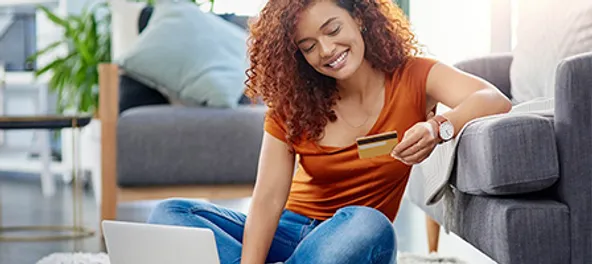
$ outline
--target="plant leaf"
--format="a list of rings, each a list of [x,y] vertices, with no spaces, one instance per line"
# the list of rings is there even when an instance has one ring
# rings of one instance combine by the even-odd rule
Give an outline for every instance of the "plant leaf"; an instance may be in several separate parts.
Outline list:
[[[42,75],[46,72],[53,69],[60,67],[65,61],[75,56],[76,54],[76,52],[72,52],[67,56],[63,58],[59,58],[47,65],[41,69],[35,72],[35,77],[38,77]]]
[[[98,39],[97,32],[97,23],[96,19],[94,15],[90,15],[88,21],[89,25],[87,25],[87,29],[85,43],[88,43],[88,47],[92,54],[94,54],[94,58],[93,61],[97,61],[97,58],[99,54],[97,54],[97,50],[98,46],[97,43]]]
[[[89,64],[93,64],[94,62],[94,60],[88,48],[88,45],[82,40],[84,39],[76,38],[74,40],[74,44],[75,48],[80,54],[85,62]]]
[[[75,77],[73,84],[79,86],[83,86],[84,82],[85,84],[87,67],[86,65],[82,65],[83,62],[79,62],[76,67],[75,70],[76,73],[74,79]],[[77,87],[72,87],[75,88]]]
[[[42,5],[38,5],[40,6],[36,6],[48,17],[48,19],[56,24],[61,26],[65,29],[69,28],[69,23],[65,20],[59,17],[54,13],[46,7]]]
[[[49,64],[45,66],[41,69],[35,72],[35,77],[38,77],[42,75],[48,71],[58,67],[63,63],[64,63],[64,59],[62,57],[61,59],[57,59]]]
[[[32,55],[27,58],[27,62],[31,62],[37,59],[39,56],[44,54],[52,50],[58,46],[64,43],[63,39],[58,41],[56,41],[50,44],[46,47],[36,52]]]

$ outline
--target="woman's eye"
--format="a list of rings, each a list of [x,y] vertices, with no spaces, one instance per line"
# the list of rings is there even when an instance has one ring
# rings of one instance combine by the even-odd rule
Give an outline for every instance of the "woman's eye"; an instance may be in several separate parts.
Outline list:
[[[312,46],[303,49],[304,52],[310,52],[314,47],[314,45],[310,45]]]
[[[341,27],[337,27],[328,34],[332,36],[333,36],[340,32]]]

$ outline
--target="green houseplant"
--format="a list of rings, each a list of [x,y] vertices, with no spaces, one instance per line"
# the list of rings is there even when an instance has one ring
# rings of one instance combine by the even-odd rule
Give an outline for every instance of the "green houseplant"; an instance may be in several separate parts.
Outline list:
[[[78,113],[94,115],[98,113],[98,82],[99,78],[98,69],[98,64],[111,62],[111,20],[108,2],[98,2],[93,5],[85,7],[80,14],[70,14],[62,18],[44,6],[38,7],[48,18],[64,32],[61,40],[55,42],[40,50],[28,59],[32,61],[44,55],[66,47],[67,51],[65,55],[56,57],[46,64],[39,67],[34,73],[37,78],[48,73],[49,77],[48,86],[49,90],[57,95],[57,111],[63,114],[66,110]],[[212,11],[215,0],[190,0],[199,5],[209,3]],[[158,0],[136,0],[152,5]]]
[[[95,114],[98,106],[98,64],[111,61],[110,18],[107,3],[101,2],[82,10],[81,14],[71,14],[62,18],[44,6],[39,6],[40,10],[56,25],[64,32],[61,39],[40,50],[28,59],[33,60],[44,54],[57,51],[66,47],[66,54],[55,58],[35,71],[35,76],[39,77],[47,73],[50,77],[48,83],[49,90],[57,95],[57,104],[58,112],[62,113],[66,110],[72,110],[78,113]],[[97,14],[106,14],[101,17]]]

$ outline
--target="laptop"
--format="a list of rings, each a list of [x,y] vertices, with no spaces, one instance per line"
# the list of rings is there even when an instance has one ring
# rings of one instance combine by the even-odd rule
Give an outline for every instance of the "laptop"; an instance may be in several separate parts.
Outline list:
[[[185,264],[220,264],[219,258],[213,233],[210,229],[140,223],[105,220],[102,223],[103,233],[106,245],[107,252],[110,260],[110,264],[162,264],[166,263]]]

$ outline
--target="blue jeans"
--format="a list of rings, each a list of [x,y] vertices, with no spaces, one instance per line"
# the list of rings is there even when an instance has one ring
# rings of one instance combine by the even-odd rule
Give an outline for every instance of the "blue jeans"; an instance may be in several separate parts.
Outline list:
[[[334,216],[324,221],[315,220],[287,210],[283,211],[265,263],[273,263],[282,262],[288,264],[308,263],[325,264],[358,264],[362,263],[375,264],[396,264],[396,237],[393,226],[386,216],[373,208],[358,206],[349,206],[338,210]],[[205,202],[180,199],[170,199],[159,203],[151,213],[147,223],[156,224],[189,226],[212,229],[214,233],[221,264],[239,264],[241,259],[242,241],[246,215]]]

